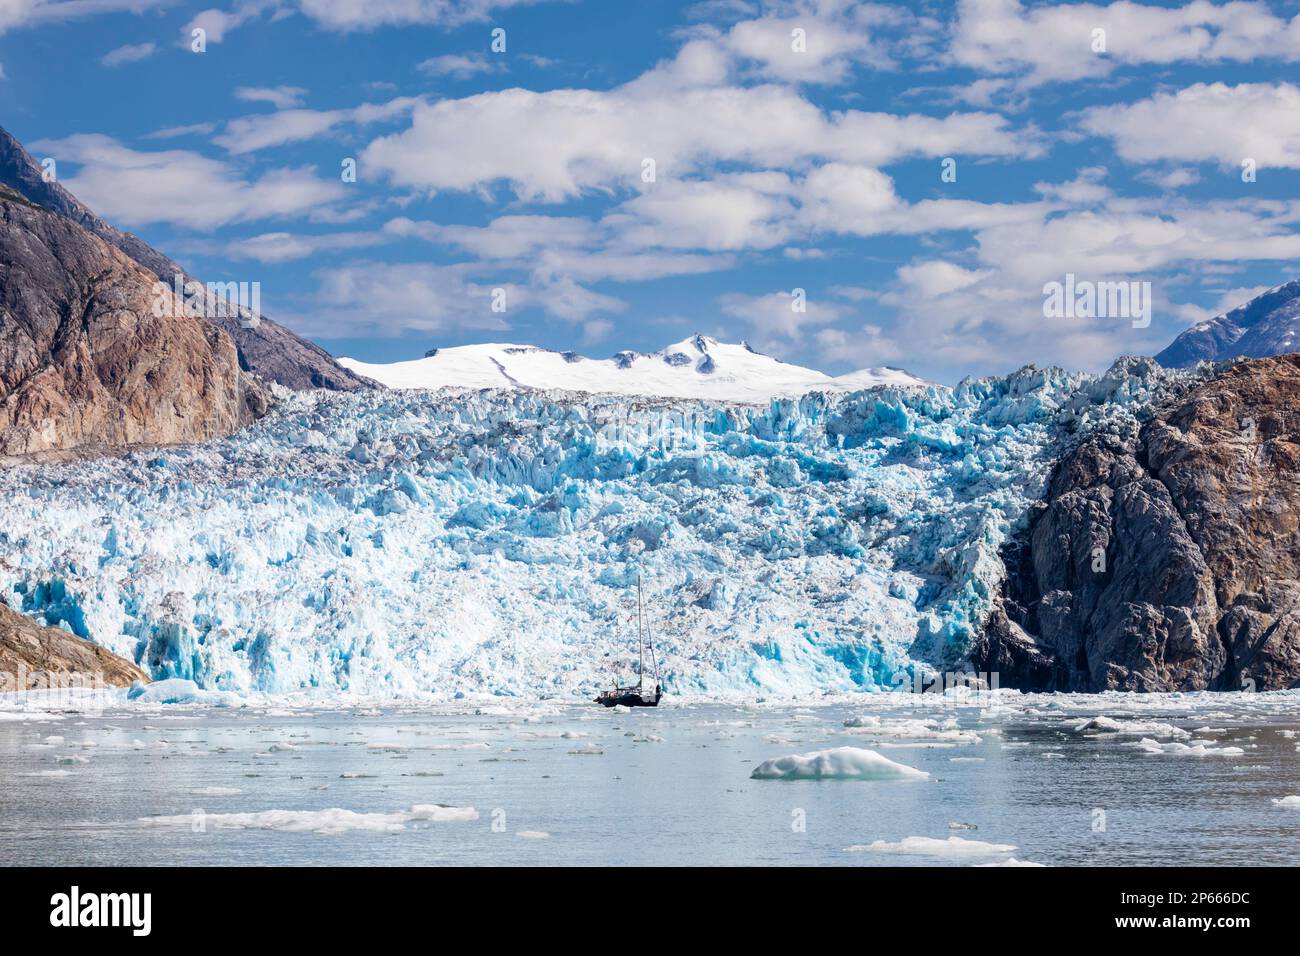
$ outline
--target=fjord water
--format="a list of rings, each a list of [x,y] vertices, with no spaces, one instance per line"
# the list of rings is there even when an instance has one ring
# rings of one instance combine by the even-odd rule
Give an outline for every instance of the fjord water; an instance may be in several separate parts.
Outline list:
[[[365,708],[122,706],[97,714],[0,711],[0,862],[7,864],[395,864],[713,864],[966,865],[1014,860],[1051,865],[1294,864],[1300,845],[1300,811],[1273,802],[1300,792],[1300,696],[1286,694],[1041,696],[1000,693],[992,704],[880,694],[815,706],[699,703],[625,712],[570,705],[468,707],[457,713],[410,705]],[[842,746],[866,747],[931,775],[927,780],[755,780],[749,774],[763,759]],[[930,855],[846,851],[845,847],[898,842],[914,836],[1014,845],[1015,851]],[[259,828],[233,827],[239,814],[336,809],[393,817],[351,817],[353,829],[325,815],[300,815],[294,825],[263,815]],[[1151,732],[1112,733],[1079,728],[1088,718],[1103,714]],[[476,809],[477,818],[430,819],[408,809],[436,804]]]

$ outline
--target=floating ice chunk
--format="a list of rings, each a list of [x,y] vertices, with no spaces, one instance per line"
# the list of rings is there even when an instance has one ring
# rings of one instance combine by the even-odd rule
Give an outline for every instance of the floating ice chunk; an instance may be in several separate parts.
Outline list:
[[[972,864],[976,867],[1045,867],[1045,864],[1029,861],[1023,861],[1014,857],[1010,857],[1002,861]]]
[[[593,743],[587,743],[568,751],[569,754],[576,755],[601,755],[605,752],[601,747]]]
[[[800,755],[792,755],[764,761],[751,772],[752,779],[843,779],[876,780],[898,779],[919,780],[929,778],[928,773],[891,760],[870,749],[851,747],[841,747]]]
[[[333,835],[350,831],[397,832],[405,829],[408,824],[419,822],[449,822],[478,820],[478,813],[474,808],[439,805],[414,805],[409,810],[388,813],[376,812],[359,812],[337,808],[318,810],[272,810],[256,812],[142,817],[140,822],[150,825],[191,827],[197,820],[214,829],[254,829],[287,832],[310,832],[325,835]]]
[[[549,838],[550,834],[544,831],[526,831],[517,831],[516,836],[526,839],[545,839]]]
[[[190,794],[197,796],[233,796],[243,794],[242,790],[238,788],[215,786],[206,787],[191,789]]]
[[[1293,809],[1300,810],[1300,795],[1291,795],[1278,799],[1273,799],[1272,802],[1275,806],[1286,809]]]
[[[898,842],[876,841],[870,844],[845,847],[845,852],[862,852],[943,857],[973,857],[995,855],[1012,852],[1016,849],[1015,845],[990,843],[950,836],[947,840],[921,836],[910,836]]]
[[[864,715],[844,720],[845,733],[881,738],[888,737],[904,740],[931,741],[952,744],[978,744],[982,740],[975,731],[959,729],[955,720],[940,721],[932,719],[883,719],[875,715]]]
[[[1174,741],[1161,742],[1148,738],[1125,745],[1142,749],[1145,753],[1155,755],[1196,756],[1222,756],[1227,757],[1240,756],[1245,753],[1242,748],[1231,746],[1216,746],[1210,741],[1192,740],[1189,744]]]
[[[1159,737],[1172,737],[1185,740],[1191,736],[1189,732],[1168,723],[1141,720],[1127,721],[1116,720],[1105,716],[1097,716],[1081,723],[1074,727],[1075,732],[1083,733],[1092,731],[1120,735],[1135,735]]]
[[[61,720],[64,716],[41,711],[22,711],[0,710],[0,722],[39,722]]]
[[[142,704],[171,704],[194,703],[216,706],[227,706],[241,704],[242,700],[237,694],[202,689],[194,681],[182,678],[170,678],[147,684],[134,683],[126,695],[129,701]]]

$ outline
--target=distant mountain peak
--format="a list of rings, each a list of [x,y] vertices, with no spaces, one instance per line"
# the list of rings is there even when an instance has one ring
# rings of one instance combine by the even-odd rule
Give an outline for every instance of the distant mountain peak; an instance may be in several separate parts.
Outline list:
[[[1201,361],[1218,361],[1245,356],[1261,358],[1300,350],[1300,280],[1293,280],[1265,292],[1241,306],[1215,318],[1197,323],[1176,337],[1173,342],[1155,357],[1160,364],[1170,368],[1189,367]]]
[[[619,351],[607,359],[592,359],[571,351],[561,352],[525,345],[491,343],[431,349],[423,359],[387,364],[370,364],[347,358],[340,359],[341,365],[393,388],[524,388],[762,403],[773,398],[795,396],[814,391],[854,391],[879,386],[924,386],[930,384],[900,369],[884,367],[866,369],[838,377],[783,362],[758,352],[746,343],[732,344],[698,333],[655,352]]]

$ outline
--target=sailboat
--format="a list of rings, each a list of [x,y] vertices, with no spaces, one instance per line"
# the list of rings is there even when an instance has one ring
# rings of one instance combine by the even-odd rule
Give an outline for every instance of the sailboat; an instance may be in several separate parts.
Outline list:
[[[621,687],[616,685],[611,689],[600,693],[594,701],[607,707],[619,705],[630,707],[656,707],[662,697],[662,690],[658,661],[654,651],[652,638],[644,622],[644,618],[640,575],[638,573],[637,589],[638,647],[639,651],[638,680],[637,685]],[[653,665],[655,685],[653,694],[648,694],[645,690],[645,678],[644,657],[648,643]]]

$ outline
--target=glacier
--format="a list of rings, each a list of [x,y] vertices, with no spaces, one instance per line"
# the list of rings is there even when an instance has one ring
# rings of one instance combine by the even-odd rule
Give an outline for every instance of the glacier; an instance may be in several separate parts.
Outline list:
[[[0,596],[26,614],[99,643],[163,678],[239,695],[296,692],[441,698],[492,695],[577,699],[634,674],[638,575],[668,692],[679,695],[789,696],[893,689],[919,675],[960,665],[1005,572],[997,552],[1043,492],[1052,463],[1074,437],[1092,428],[1134,429],[1170,381],[1196,373],[1164,371],[1149,360],[1124,359],[1101,376],[1037,368],[949,387],[880,387],[847,393],[817,392],[755,404],[530,390],[472,390],[279,393],[274,412],[223,441],[61,464],[23,465],[0,472]]]

